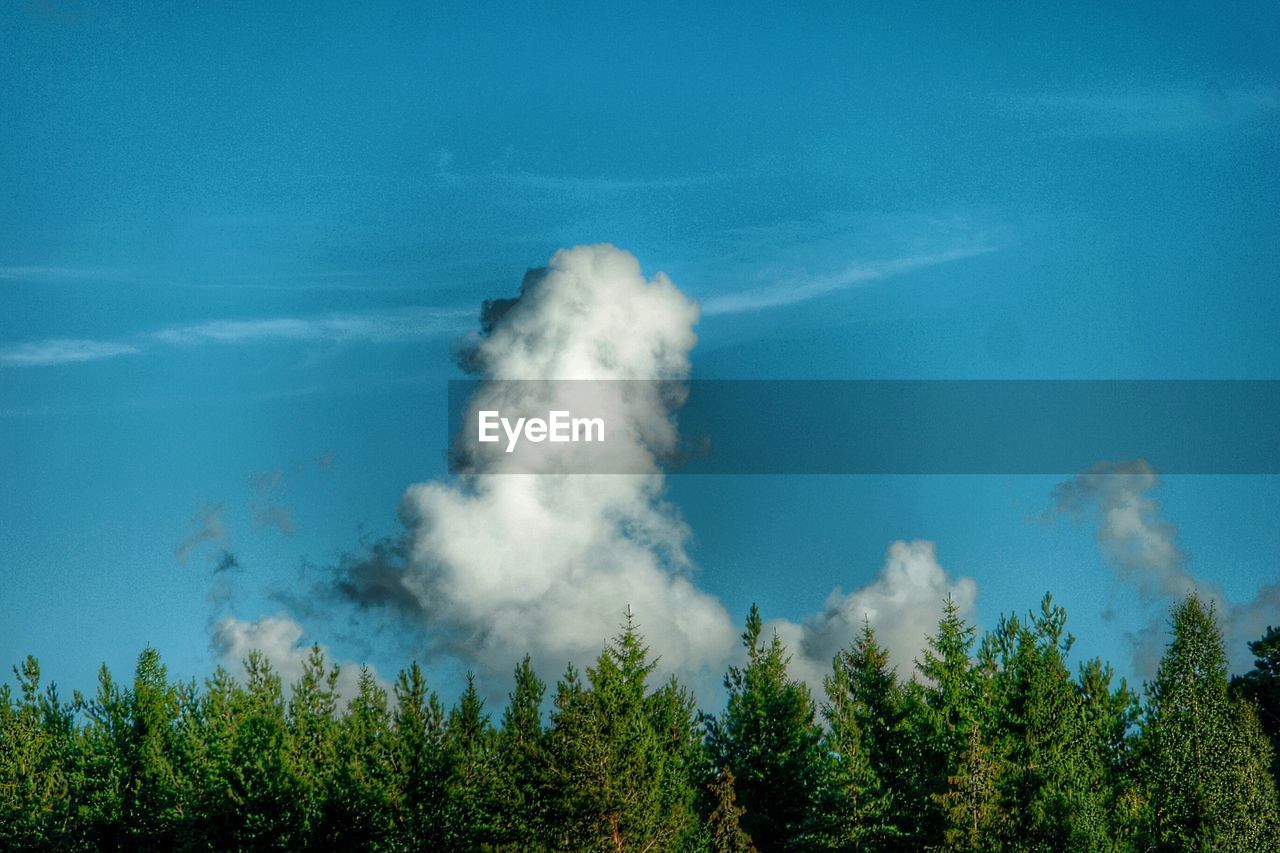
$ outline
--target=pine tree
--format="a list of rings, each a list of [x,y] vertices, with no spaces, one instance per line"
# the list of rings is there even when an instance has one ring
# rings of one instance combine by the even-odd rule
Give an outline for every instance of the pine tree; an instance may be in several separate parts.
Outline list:
[[[394,745],[386,694],[370,670],[362,668],[359,680],[359,690],[339,724],[337,736],[337,766],[333,774],[329,805],[326,811],[327,830],[323,844],[330,847],[352,846],[358,849],[377,849],[393,837],[400,803],[393,762]]]
[[[446,842],[445,814],[449,769],[445,751],[444,712],[436,693],[428,689],[425,676],[418,663],[414,661],[408,670],[399,673],[395,688],[396,704],[393,720],[394,771],[398,789],[402,797],[401,838],[409,849],[444,849]]]
[[[336,685],[340,674],[337,666],[327,668],[323,652],[318,645],[313,645],[299,677],[293,685],[287,708],[288,741],[292,774],[300,789],[298,806],[304,835],[314,843],[323,838],[328,831],[326,826],[329,796],[333,781],[332,775],[338,764],[338,703]]]
[[[737,794],[745,810],[740,822],[761,850],[783,850],[800,848],[817,795],[820,730],[815,722],[816,709],[806,686],[787,677],[788,656],[776,632],[767,644],[761,638],[763,626],[757,606],[752,605],[742,637],[748,658],[746,668],[730,667],[724,682],[729,696],[726,711],[717,719],[708,720],[708,748],[715,766],[727,769],[734,777]]]
[[[307,800],[309,788],[296,776],[290,754],[290,740],[281,680],[261,653],[254,651],[245,660],[246,687],[234,694],[232,741],[230,748],[228,794],[234,809],[233,816],[221,828],[228,833],[228,847],[281,846],[295,848],[305,845],[307,822],[311,809]]]
[[[126,773],[122,794],[122,820],[128,828],[130,845],[155,848],[173,845],[177,822],[182,812],[181,788],[175,764],[176,750],[174,740],[178,709],[177,695],[167,682],[167,673],[155,649],[148,647],[141,654],[137,664],[133,689],[126,699],[129,728],[127,735],[118,742]]]
[[[1149,686],[1145,775],[1152,803],[1147,830],[1150,843],[1164,850],[1275,850],[1278,843],[1276,789],[1268,770],[1272,754],[1251,707],[1228,697],[1226,660],[1221,635],[1212,610],[1193,595],[1173,611],[1173,639],[1162,660],[1154,683]]]
[[[1104,809],[1109,816],[1109,831],[1117,847],[1124,849],[1133,845],[1146,804],[1144,792],[1139,780],[1134,731],[1138,725],[1141,701],[1122,678],[1116,688],[1111,688],[1114,674],[1111,666],[1095,658],[1080,665],[1076,688],[1080,694],[1083,729],[1082,738],[1097,751],[1099,763],[1099,787]]]
[[[654,667],[629,608],[621,632],[605,649],[587,672],[588,686],[584,689],[571,666],[559,686],[548,740],[550,778],[554,791],[549,828],[555,836],[547,839],[549,846],[602,850],[671,849],[694,831],[692,780],[687,777],[685,748],[693,739],[692,706],[675,685],[667,695],[661,689],[650,696],[645,687]],[[684,734],[672,734],[682,713]]]
[[[975,629],[963,620],[953,599],[948,596],[935,634],[930,637],[916,666],[924,682],[913,681],[909,692],[911,725],[916,753],[921,757],[916,785],[922,794],[920,819],[915,844],[922,846],[946,844],[957,838],[980,837],[994,833],[1000,817],[994,795],[995,757],[981,727],[983,716],[989,711],[987,684],[993,665],[990,661],[980,670],[971,659],[975,641]]]
[[[491,822],[496,816],[494,793],[496,786],[495,733],[475,685],[473,673],[468,673],[466,687],[457,704],[448,715],[445,725],[445,747],[449,771],[447,787],[447,836],[451,849],[474,849],[491,842],[494,834]]]
[[[1027,620],[1003,619],[992,640],[1000,655],[991,682],[995,703],[986,723],[999,750],[1000,777],[997,781],[1003,817],[999,831],[1006,842],[1028,850],[1099,849],[1111,846],[1106,745],[1087,721],[1083,701],[1064,662],[1075,639],[1065,632],[1065,611],[1045,595],[1039,613],[1029,614]]]
[[[62,703],[53,684],[41,691],[39,663],[29,655],[21,666],[13,668],[20,694],[15,703],[8,684],[0,685],[0,846],[60,846],[68,841],[68,834],[74,831],[74,811],[69,807],[68,798],[75,771],[73,753],[75,737],[73,707]]]
[[[497,734],[496,757],[499,773],[498,812],[495,816],[495,833],[499,842],[516,848],[529,845],[541,832],[544,808],[544,786],[547,773],[547,761],[541,707],[546,687],[533,670],[530,656],[526,655],[514,671],[514,685]]]
[[[1262,727],[1271,742],[1273,755],[1273,776],[1280,787],[1280,627],[1269,626],[1262,637],[1247,644],[1254,657],[1254,668],[1244,675],[1233,678],[1232,687],[1241,696],[1254,704]]]
[[[818,845],[836,849],[868,850],[889,849],[900,843],[905,833],[894,818],[898,799],[907,792],[894,790],[894,783],[901,780],[907,757],[901,689],[889,664],[887,650],[880,646],[868,621],[864,620],[863,632],[849,649],[835,656],[832,674],[825,678],[826,701],[822,711],[827,724],[822,763],[821,801],[811,834]]]

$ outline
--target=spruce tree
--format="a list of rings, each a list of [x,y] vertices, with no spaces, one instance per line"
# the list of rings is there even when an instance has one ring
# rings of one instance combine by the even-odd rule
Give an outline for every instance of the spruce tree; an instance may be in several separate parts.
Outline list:
[[[1278,844],[1276,790],[1269,772],[1270,750],[1252,708],[1228,696],[1226,654],[1213,611],[1193,595],[1173,611],[1172,641],[1160,663],[1155,681],[1150,686],[1145,730],[1147,753],[1145,776],[1152,800],[1147,829],[1148,843],[1163,850],[1274,850]]]
[[[654,667],[629,608],[621,633],[610,642],[588,671],[585,689],[571,666],[559,686],[548,740],[550,781],[555,791],[549,821],[548,846],[600,850],[671,849],[681,846],[694,830],[692,779],[688,778],[686,749],[694,739],[692,705],[675,684],[649,694],[646,683]]]
[[[500,842],[515,847],[526,846],[540,835],[543,820],[547,758],[541,708],[546,686],[533,670],[530,655],[525,656],[514,672],[514,687],[501,720],[496,743],[496,758],[499,771],[498,812],[495,816],[495,835]]]
[[[294,684],[287,705],[287,722],[291,772],[299,788],[298,810],[303,825],[301,830],[312,844],[320,840],[327,834],[328,799],[333,781],[332,775],[338,764],[338,702],[336,686],[340,671],[337,666],[327,667],[323,652],[318,645],[313,645],[303,665],[302,672]]]
[[[497,772],[495,750],[495,733],[476,686],[473,673],[466,675],[466,688],[445,721],[445,753],[449,770],[447,789],[447,835],[449,846],[454,849],[474,849],[492,842],[494,830],[491,824],[496,818],[495,798]]]
[[[964,621],[953,598],[948,596],[935,634],[929,637],[916,667],[923,681],[913,681],[909,693],[913,748],[920,759],[916,786],[922,793],[920,818],[914,843],[920,846],[958,844],[957,839],[982,837],[993,833],[999,820],[998,805],[994,796],[995,756],[982,728],[982,716],[988,711],[985,679],[990,675],[990,662],[980,671],[971,658],[975,641],[975,629]]]
[[[709,846],[712,853],[753,853],[756,849],[749,836],[739,823],[744,810],[737,804],[733,774],[726,769],[718,772],[709,787],[713,806],[708,820],[710,837]]]
[[[402,802],[401,835],[404,845],[412,849],[443,849],[446,843],[446,814],[449,767],[445,752],[444,711],[436,693],[428,688],[425,676],[418,662],[413,662],[409,669],[399,673],[395,689],[396,705],[393,717],[393,766]]]
[[[817,800],[821,732],[815,721],[816,710],[807,686],[787,676],[788,657],[776,631],[769,642],[762,640],[763,624],[757,606],[752,605],[742,638],[747,651],[747,666],[729,668],[725,681],[728,697],[727,710],[717,719],[708,720],[707,744],[714,766],[732,773],[739,801],[744,810],[740,822],[761,850],[800,849]]]
[[[337,765],[331,777],[331,788],[326,818],[325,846],[350,846],[360,849],[377,849],[385,846],[393,837],[400,805],[400,792],[394,774],[394,745],[386,694],[370,670],[362,668],[359,679],[359,689],[339,723],[337,734]]]
[[[1232,685],[1238,694],[1254,704],[1262,727],[1272,744],[1273,760],[1273,775],[1280,786],[1280,627],[1269,626],[1263,636],[1257,640],[1249,642],[1248,646],[1254,657],[1254,668],[1244,675],[1233,679]]]
[[[895,814],[908,793],[894,788],[906,776],[902,772],[907,760],[901,689],[889,664],[887,651],[877,643],[869,621],[864,620],[863,631],[850,648],[834,657],[832,673],[824,681],[827,700],[822,709],[828,728],[823,740],[821,798],[811,833],[816,844],[826,848],[862,850],[891,849],[906,835]]]

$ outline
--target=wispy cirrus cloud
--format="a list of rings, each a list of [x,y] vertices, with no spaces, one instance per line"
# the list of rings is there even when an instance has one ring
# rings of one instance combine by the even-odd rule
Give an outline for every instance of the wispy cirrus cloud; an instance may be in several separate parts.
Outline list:
[[[1069,135],[1133,135],[1174,134],[1247,125],[1258,120],[1280,116],[1280,88],[1264,85],[1228,85],[1212,80],[1197,85],[1125,86],[1089,91],[1062,93],[1005,94],[993,99],[1001,112],[1027,121],[1045,123],[1059,133]]]
[[[834,292],[903,274],[916,270],[983,255],[998,250],[994,244],[981,243],[941,252],[854,264],[834,273],[764,286],[740,292],[714,295],[701,300],[703,313],[710,316],[740,313],[785,306],[815,299]]]
[[[512,189],[540,192],[582,194],[608,194],[654,190],[672,190],[690,188],[726,180],[728,175],[718,173],[684,175],[671,177],[627,178],[608,176],[588,176],[560,175],[513,169],[506,165],[494,171],[463,172],[455,170],[453,153],[439,150],[435,156],[436,175],[444,184],[463,185],[487,184]]]
[[[460,331],[475,312],[469,309],[417,307],[389,312],[225,320],[173,326],[125,340],[106,340],[53,338],[0,347],[0,367],[39,367],[81,362],[89,362],[140,353],[153,346],[245,345],[276,342],[368,342],[373,343],[415,340]]]
[[[128,274],[123,270],[107,268],[93,268],[43,265],[11,265],[9,266],[0,266],[0,280],[37,281],[66,281],[101,278],[112,279]]]
[[[286,317],[211,321],[170,327],[150,334],[148,338],[161,343],[175,345],[206,344],[239,344],[272,341],[383,341],[406,340],[461,330],[465,322],[473,318],[475,310],[420,307],[397,311],[357,314],[340,314],[312,317]]]
[[[138,347],[128,343],[87,339],[53,338],[0,348],[0,367],[40,367],[97,361],[139,353]]]

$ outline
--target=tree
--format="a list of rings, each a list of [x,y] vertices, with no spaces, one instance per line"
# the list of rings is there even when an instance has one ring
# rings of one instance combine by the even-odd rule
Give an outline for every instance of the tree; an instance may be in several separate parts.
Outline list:
[[[923,681],[913,681],[909,689],[911,726],[915,750],[920,759],[916,786],[921,792],[921,814],[915,843],[921,846],[945,844],[962,847],[960,839],[980,838],[994,833],[1000,818],[995,794],[995,756],[981,726],[983,716],[989,712],[987,683],[995,664],[989,658],[980,670],[971,658],[975,640],[975,629],[964,621],[952,596],[948,596],[935,634],[929,637],[916,667]]]
[[[423,671],[415,660],[408,669],[399,673],[395,688],[396,708],[393,717],[393,768],[402,804],[401,833],[407,846],[413,849],[443,849],[446,842],[444,817],[447,803],[448,764],[445,753],[444,712],[437,695],[428,688]]]
[[[1271,752],[1252,707],[1228,696],[1226,657],[1213,610],[1193,595],[1172,612],[1172,641],[1161,661],[1155,681],[1150,686],[1145,732],[1147,753],[1144,778],[1152,796],[1147,831],[1151,844],[1165,850],[1259,850],[1276,849],[1278,824],[1275,784],[1269,773]]]
[[[494,793],[496,786],[495,733],[475,685],[473,673],[468,673],[466,687],[458,702],[448,715],[445,725],[445,752],[449,773],[447,785],[447,835],[449,846],[455,849],[474,849],[491,841],[494,831],[490,823],[496,816]]]
[[[687,748],[694,739],[692,704],[674,683],[649,694],[645,685],[656,664],[651,659],[629,608],[620,634],[609,643],[588,671],[585,690],[571,666],[560,683],[548,741],[551,780],[555,791],[549,828],[556,836],[548,839],[550,846],[603,850],[666,849],[676,847],[696,829],[692,803],[696,793],[689,778]]]
[[[496,753],[500,789],[496,800],[502,805],[495,816],[497,837],[500,842],[514,846],[527,843],[542,833],[547,763],[544,729],[542,723],[541,707],[546,687],[533,670],[530,655],[525,656],[514,672],[514,686],[503,714],[497,736]]]
[[[333,773],[338,763],[337,681],[340,675],[338,666],[327,668],[323,651],[318,645],[313,645],[299,677],[293,685],[287,709],[288,750],[292,776],[299,788],[299,818],[302,823],[301,831],[314,843],[325,836],[329,794],[333,783]]]
[[[707,739],[713,765],[731,772],[743,807],[742,826],[762,850],[796,849],[802,845],[808,819],[815,805],[821,732],[815,721],[816,710],[807,686],[787,676],[788,657],[776,631],[768,643],[762,641],[763,624],[757,606],[752,605],[742,638],[747,651],[747,667],[730,666],[724,682],[728,695],[727,710],[717,719],[708,719]]]
[[[1255,659],[1253,669],[1244,675],[1233,678],[1232,687],[1241,696],[1254,704],[1262,727],[1271,742],[1273,755],[1273,775],[1280,786],[1280,627],[1269,626],[1262,637],[1247,644]]]
[[[984,640],[981,661],[995,654],[994,666],[989,665],[991,698],[984,724],[998,756],[999,838],[1022,849],[1109,849],[1113,844],[1112,814],[1115,802],[1107,751],[1123,742],[1124,729],[1115,732],[1116,720],[1100,718],[1106,707],[1086,709],[1084,698],[1071,676],[1065,661],[1075,640],[1065,630],[1066,613],[1046,594],[1038,612],[1029,613],[1024,621],[1008,617]],[[1108,672],[1105,683],[1091,685],[1102,694],[1092,698],[1098,702],[1112,703]]]
[[[337,735],[337,765],[332,775],[331,789],[326,816],[325,846],[352,846],[358,849],[375,849],[393,837],[400,804],[400,793],[394,771],[394,742],[386,694],[371,671],[362,667],[359,679],[359,690],[339,724]]]
[[[53,684],[41,691],[39,663],[29,655],[21,666],[13,668],[20,694],[15,703],[8,685],[0,685],[0,847],[23,842],[32,846],[54,846],[67,842],[66,834],[74,829],[74,810],[67,801],[75,772],[73,751],[75,742],[74,709],[60,700]]]
[[[827,724],[822,761],[821,804],[811,833],[816,843],[828,848],[862,850],[888,849],[900,844],[907,831],[898,823],[897,802],[909,793],[898,787],[906,777],[907,748],[902,691],[889,664],[888,651],[879,645],[868,620],[864,620],[863,631],[850,648],[834,657],[832,673],[824,681],[827,700],[822,709]]]

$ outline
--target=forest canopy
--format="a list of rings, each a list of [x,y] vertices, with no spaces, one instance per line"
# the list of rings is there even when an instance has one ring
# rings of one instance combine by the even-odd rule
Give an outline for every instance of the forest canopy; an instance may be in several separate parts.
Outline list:
[[[156,649],[141,652],[131,683],[118,683],[104,665],[94,695],[63,698],[32,657],[15,667],[16,687],[0,685],[0,849],[306,849],[343,847],[390,850],[1280,850],[1275,749],[1280,726],[1280,629],[1249,645],[1257,660],[1252,672],[1229,682],[1222,635],[1211,607],[1192,596],[1172,611],[1168,646],[1154,680],[1137,693],[1101,659],[1071,665],[1065,612],[1047,596],[1030,614],[1006,616],[981,637],[949,601],[908,676],[895,671],[869,622],[834,660],[820,696],[788,674],[788,651],[752,607],[742,635],[745,657],[725,675],[727,701],[717,714],[699,710],[689,690],[676,679],[658,680],[639,625],[629,610],[618,634],[583,673],[569,665],[550,689],[526,658],[517,664],[505,708],[489,709],[469,676],[455,706],[445,709],[417,662],[400,672],[390,692],[363,670],[357,696],[343,704],[336,689],[338,673],[316,646],[296,683],[286,686],[259,652],[248,655],[241,678],[221,668],[202,683],[170,681]]]

